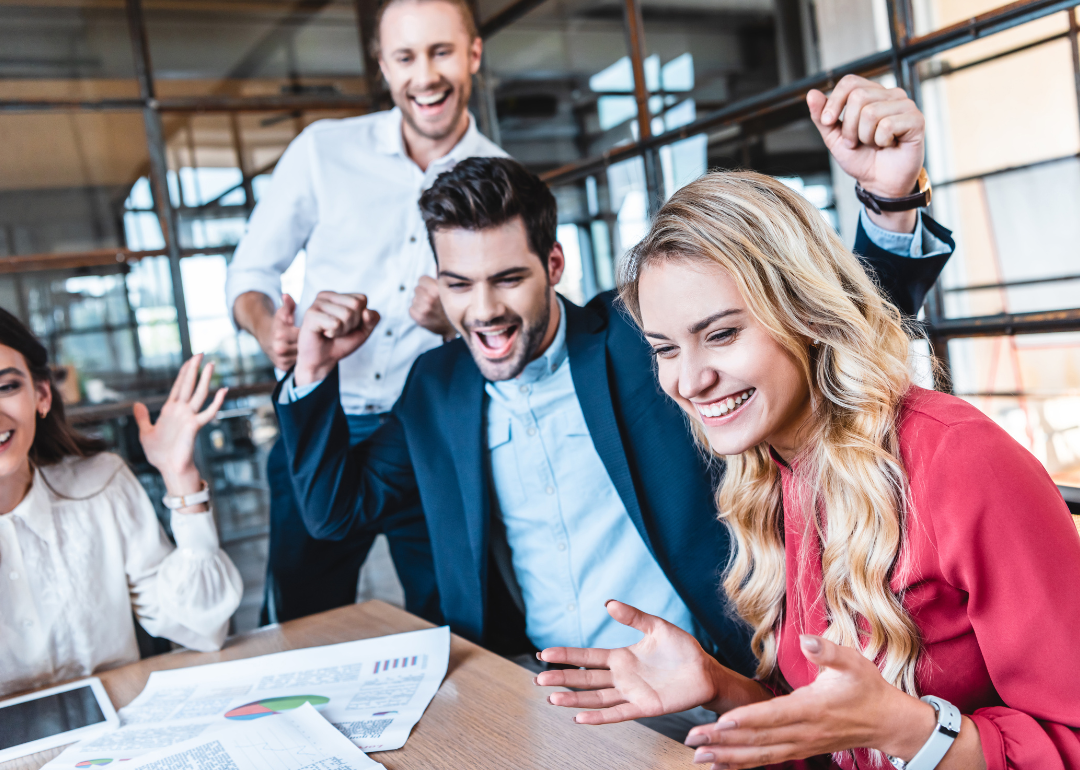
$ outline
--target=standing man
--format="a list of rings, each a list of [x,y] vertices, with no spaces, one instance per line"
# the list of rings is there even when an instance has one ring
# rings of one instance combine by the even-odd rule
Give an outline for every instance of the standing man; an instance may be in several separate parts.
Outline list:
[[[434,280],[435,263],[416,201],[440,173],[471,156],[506,156],[502,150],[481,135],[467,110],[473,76],[481,65],[482,43],[466,0],[390,0],[380,9],[375,42],[381,71],[388,82],[395,109],[355,118],[319,121],[303,131],[286,149],[237,249],[229,270],[225,291],[237,325],[253,334],[277,369],[288,370],[296,362],[298,323],[321,289],[364,294],[382,318],[377,336],[340,363],[341,400],[353,444],[374,433],[400,394],[414,359],[455,335],[441,308]],[[354,602],[359,571],[377,532],[386,532],[409,610],[434,619],[439,613],[427,528],[418,504],[345,543],[315,541],[305,529],[289,477],[284,448],[279,439],[268,460],[271,501],[270,554],[263,622],[283,621]],[[281,292],[280,278],[302,249],[306,252],[304,287],[298,304]]]

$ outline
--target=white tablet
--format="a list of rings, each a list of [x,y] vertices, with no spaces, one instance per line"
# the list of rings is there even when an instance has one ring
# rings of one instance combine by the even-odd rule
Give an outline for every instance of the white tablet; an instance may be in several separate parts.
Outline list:
[[[13,759],[100,735],[119,726],[119,719],[99,678],[93,677],[0,701],[0,762]]]

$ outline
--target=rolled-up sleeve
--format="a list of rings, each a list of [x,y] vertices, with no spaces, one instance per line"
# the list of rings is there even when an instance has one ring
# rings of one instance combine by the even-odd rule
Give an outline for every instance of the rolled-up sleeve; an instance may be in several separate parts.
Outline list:
[[[313,178],[314,170],[311,154],[314,150],[310,135],[304,131],[287,148],[275,168],[270,182],[252,213],[244,236],[237,247],[226,277],[226,299],[231,318],[236,300],[243,293],[254,291],[269,296],[276,306],[280,303],[281,276],[304,247],[316,223],[318,214]]]
[[[934,457],[932,476],[940,509],[931,512],[942,571],[949,583],[968,593],[968,615],[1000,704],[975,710],[970,716],[977,726],[988,770],[1080,770],[1080,591],[1080,539],[1058,490],[1036,458],[996,426],[988,423],[959,430],[954,426]]]

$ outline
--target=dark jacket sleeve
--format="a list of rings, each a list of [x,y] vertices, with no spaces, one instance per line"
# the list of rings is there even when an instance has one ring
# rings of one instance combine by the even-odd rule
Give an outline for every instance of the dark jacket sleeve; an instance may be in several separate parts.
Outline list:
[[[278,404],[278,391],[273,397],[296,497],[305,525],[312,538],[328,540],[344,540],[352,533],[370,526],[415,503],[418,498],[418,489],[398,405],[387,415],[387,421],[366,441],[350,449],[348,422],[340,404],[338,369],[336,367],[314,391],[294,403]]]
[[[952,233],[923,212],[922,216],[923,226],[930,232],[949,246],[949,251],[943,254],[919,258],[901,256],[880,248],[871,241],[860,221],[853,250],[858,255],[866,270],[877,283],[885,296],[906,316],[915,316],[922,306],[928,291],[937,279],[955,249]]]

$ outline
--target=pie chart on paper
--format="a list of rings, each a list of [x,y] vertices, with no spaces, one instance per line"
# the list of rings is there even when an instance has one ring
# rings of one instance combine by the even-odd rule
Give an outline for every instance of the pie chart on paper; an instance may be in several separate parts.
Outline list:
[[[317,695],[297,695],[262,699],[231,709],[224,714],[225,718],[233,720],[251,720],[298,708],[306,702],[317,708],[329,702],[329,697]]]
[[[80,768],[84,768],[100,766],[110,764],[114,760],[110,758],[103,758],[99,759],[84,760],[77,763],[74,767]]]

